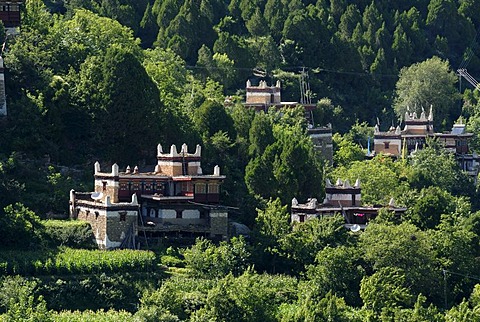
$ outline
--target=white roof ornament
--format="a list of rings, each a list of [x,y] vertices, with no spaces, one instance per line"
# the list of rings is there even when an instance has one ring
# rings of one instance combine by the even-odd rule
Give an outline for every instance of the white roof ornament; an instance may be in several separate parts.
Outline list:
[[[360,180],[361,179],[357,178],[355,183],[354,186],[356,188],[360,188],[360,184],[361,186],[360,181]]]
[[[426,120],[426,116],[425,111],[422,105],[422,110],[420,118],[422,120]]]
[[[394,198],[391,198],[388,205],[390,207],[395,207],[395,202]]]
[[[132,197],[131,204],[134,205],[138,205],[138,200],[137,195],[135,192],[133,195],[132,193]]]
[[[430,105],[430,110],[428,118],[428,121],[433,121],[433,105]]]
[[[97,162],[95,162],[94,167],[94,174],[97,174],[101,172],[100,164],[97,160]]]
[[[178,154],[177,150],[176,145],[172,144],[170,150],[170,154],[173,158],[173,156],[178,156]]]
[[[292,199],[292,204],[290,205],[294,206],[298,206],[298,200],[295,198]]]
[[[338,178],[335,185],[338,186],[342,186],[343,184],[342,180],[339,178]]]
[[[112,175],[114,176],[118,176],[119,174],[119,168],[118,164],[114,163],[112,166]]]
[[[311,208],[315,209],[317,206],[317,200],[316,198],[312,198],[308,200],[308,204],[307,202],[309,208]]]
[[[332,184],[329,178],[327,178],[326,181],[326,187],[331,187],[332,185]]]

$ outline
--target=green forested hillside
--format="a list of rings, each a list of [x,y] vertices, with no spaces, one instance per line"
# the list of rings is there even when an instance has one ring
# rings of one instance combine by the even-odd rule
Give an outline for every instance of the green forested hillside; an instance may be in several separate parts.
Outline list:
[[[336,105],[340,105],[344,109],[336,112],[336,128],[344,131],[358,119],[373,123],[376,117],[385,118],[390,122],[393,117],[390,108],[394,86],[401,68],[434,56],[449,60],[453,69],[458,68],[466,57],[469,62],[468,67],[472,75],[480,75],[480,68],[475,39],[479,24],[480,5],[475,1],[352,1],[336,0],[332,1],[234,0],[199,0],[195,1],[173,0],[141,1],[115,0],[103,1],[86,0],[82,1],[69,1],[66,7],[70,9],[81,6],[116,19],[132,28],[141,39],[144,47],[170,48],[184,60],[198,74],[209,76],[223,84],[228,93],[242,89],[253,68],[261,68],[271,77],[279,78],[289,85],[284,92],[285,98],[297,101],[299,97],[298,87],[292,73],[297,73],[305,66],[309,72],[312,91],[317,98],[330,97]],[[467,51],[470,45],[473,51]]]
[[[396,160],[380,155],[364,161],[368,139],[373,133],[373,125],[379,121],[382,128],[397,124],[408,106],[419,111],[433,104],[436,131],[448,130],[459,115],[473,133],[471,153],[480,149],[480,93],[463,80],[459,82],[454,70],[462,66],[480,80],[480,65],[476,31],[480,26],[480,0],[347,1],[253,0],[26,0],[20,35],[7,37],[4,57],[8,115],[0,120],[0,278],[0,321],[75,321],[480,321],[480,206],[477,182],[459,169],[455,157],[434,140],[411,157]],[[217,163],[226,177],[222,190],[222,204],[233,206],[229,217],[253,228],[249,239],[236,238],[216,244],[198,239],[192,247],[168,247],[166,239],[150,246],[151,251],[107,253],[76,248],[92,248],[89,225],[40,220],[52,215],[68,213],[68,190],[90,191],[93,163],[139,166],[154,164],[157,143],[167,146],[186,142],[190,147],[202,144],[202,169],[209,174]],[[352,232],[344,228],[342,215],[291,224],[288,207],[295,196],[301,204],[309,198],[324,199],[324,180],[361,180],[364,204],[387,204],[393,196],[397,204],[409,208],[400,219],[384,208],[364,232]],[[334,164],[328,165],[317,155],[307,134],[303,107],[257,114],[242,105],[246,79],[281,80],[283,101],[299,101],[301,71],[308,73],[311,100],[318,104],[314,114],[315,125],[333,124]]]

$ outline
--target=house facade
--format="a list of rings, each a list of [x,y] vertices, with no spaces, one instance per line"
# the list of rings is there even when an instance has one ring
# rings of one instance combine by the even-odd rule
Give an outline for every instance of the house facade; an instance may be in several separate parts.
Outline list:
[[[373,151],[368,151],[368,156],[371,157],[380,153],[394,157],[406,157],[416,150],[424,148],[428,138],[435,138],[438,142],[442,144],[447,151],[454,153],[459,166],[471,176],[476,178],[478,174],[478,170],[480,163],[480,156],[470,153],[468,143],[474,134],[466,132],[466,125],[461,122],[453,125],[451,131],[439,133],[434,131],[433,124],[433,113],[431,108],[428,117],[423,110],[419,117],[415,112],[406,111],[404,119],[404,128],[396,127],[392,127],[387,131],[380,131],[378,123],[375,127],[374,134],[374,146]]]
[[[358,178],[353,187],[348,180],[343,181],[339,179],[334,185],[327,178],[325,190],[326,196],[321,204],[314,198],[308,200],[306,204],[300,204],[294,197],[291,207],[291,222],[304,222],[313,218],[321,218],[338,214],[342,215],[345,220],[345,227],[349,229],[365,229],[369,221],[376,218],[380,209],[385,208],[395,212],[395,215],[399,216],[405,212],[407,208],[396,207],[393,199],[385,206],[376,205],[372,206],[363,205],[361,198],[361,190],[360,181]]]
[[[228,238],[228,210],[220,205],[220,187],[226,177],[220,174],[220,169],[217,165],[212,174],[203,174],[201,166],[201,148],[198,144],[194,153],[189,153],[187,145],[183,144],[179,153],[173,144],[168,153],[164,153],[161,144],[157,148],[157,163],[152,171],[140,171],[138,167],[131,168],[127,166],[123,172],[119,171],[118,165],[114,164],[109,172],[102,172],[99,163],[95,163],[94,169],[95,191],[81,194],[72,190],[70,196],[70,216],[75,219],[90,222],[99,248],[109,248],[123,247],[128,240],[135,246],[135,236],[143,236],[147,237],[175,235],[201,236],[218,239]]]

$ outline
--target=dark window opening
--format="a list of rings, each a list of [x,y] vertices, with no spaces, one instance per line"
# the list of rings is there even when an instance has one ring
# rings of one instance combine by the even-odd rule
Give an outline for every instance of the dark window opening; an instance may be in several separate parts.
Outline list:
[[[103,191],[106,191],[107,186],[107,182],[106,181],[102,181]]]
[[[176,213],[176,217],[177,219],[181,219],[182,217],[182,210],[177,210]]]
[[[125,211],[121,211],[123,212],[119,212],[120,218],[118,219],[122,222],[125,222],[126,220],[126,216],[127,212]]]
[[[304,221],[305,223],[305,215],[299,215],[299,222],[303,223]]]

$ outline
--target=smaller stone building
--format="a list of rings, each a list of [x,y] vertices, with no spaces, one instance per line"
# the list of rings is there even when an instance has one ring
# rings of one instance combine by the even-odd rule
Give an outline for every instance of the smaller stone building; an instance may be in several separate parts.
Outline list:
[[[132,169],[128,165],[124,172],[120,172],[117,164],[112,165],[111,172],[102,172],[99,163],[95,163],[94,170],[95,191],[86,193],[70,192],[70,216],[75,219],[86,221],[90,223],[99,247],[107,249],[126,246],[127,240],[131,245],[136,246],[136,236],[151,237],[175,235],[176,236],[201,236],[219,239],[228,238],[228,208],[219,205],[220,186],[225,178],[220,172],[220,168],[216,165],[213,174],[203,174],[201,166],[201,148],[198,144],[194,153],[188,153],[188,147],[184,144],[179,153],[175,145],[171,146],[169,153],[164,153],[161,144],[157,148],[157,164],[149,171],[140,171],[137,166]]]
[[[348,180],[342,181],[339,178],[334,186],[327,178],[325,188],[326,196],[323,203],[319,203],[315,198],[309,199],[307,203],[303,204],[299,204],[295,197],[292,201],[291,210],[291,222],[303,222],[312,218],[322,218],[326,216],[332,216],[336,214],[341,214],[345,220],[345,227],[350,229],[355,226],[360,229],[364,229],[370,220],[376,217],[380,209],[385,208],[393,211],[399,216],[405,212],[407,208],[395,207],[393,198],[387,206],[376,205],[372,206],[363,205],[361,199],[361,189],[359,178],[352,187]]]

